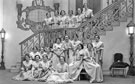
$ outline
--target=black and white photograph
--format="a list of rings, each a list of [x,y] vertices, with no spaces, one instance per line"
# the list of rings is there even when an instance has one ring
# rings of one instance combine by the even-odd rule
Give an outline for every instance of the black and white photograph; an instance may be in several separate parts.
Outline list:
[[[0,84],[135,84],[135,0],[0,0]]]

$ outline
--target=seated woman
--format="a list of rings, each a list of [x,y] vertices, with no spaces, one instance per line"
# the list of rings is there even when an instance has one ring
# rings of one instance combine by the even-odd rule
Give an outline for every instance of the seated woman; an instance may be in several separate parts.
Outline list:
[[[51,13],[49,11],[47,14],[46,12],[45,24],[47,26],[51,27],[53,22],[52,20],[53,20],[51,16]]]
[[[40,63],[41,63],[40,56],[38,55],[35,56],[35,61],[33,61],[32,68],[32,72],[33,78],[31,79],[28,80],[38,80],[38,79],[40,76],[42,69],[42,67]]]
[[[60,15],[60,27],[65,28],[67,23],[67,19],[66,12],[63,10],[61,10]]]
[[[69,10],[67,18],[68,23],[68,27],[71,28],[75,27],[76,18],[75,17],[73,14],[73,10]]]
[[[82,70],[82,69],[86,69],[85,70],[87,73],[91,78],[90,79],[90,83],[94,82],[94,81],[98,82],[102,82],[103,80],[103,76],[100,65],[95,62],[92,58],[92,52],[90,48],[92,47],[90,47],[88,52],[88,49],[84,49],[84,46],[81,44],[78,45],[78,50],[76,52],[76,60],[73,64],[69,66],[70,73],[73,80],[77,79],[79,75]]]
[[[59,58],[60,56],[64,56],[64,54],[62,46],[61,40],[62,39],[58,38],[56,39],[56,43],[53,44],[53,50],[52,48],[53,52],[53,55],[52,60],[54,68],[56,68],[56,66],[59,62]]]
[[[55,10],[53,19],[54,23],[53,27],[56,28],[58,28],[60,24],[60,18],[59,13],[60,12],[56,11]]]
[[[48,59],[48,57],[45,53],[42,57],[43,59],[40,63],[41,71],[39,77],[39,79],[37,80],[42,81],[46,81],[46,80],[51,73],[51,63]]]
[[[81,23],[82,23],[82,22],[84,18],[84,14],[82,14],[82,12],[80,8],[77,9],[77,13],[76,17],[78,25]]]
[[[94,68],[93,69],[93,71],[88,74],[91,74],[91,78],[92,78],[90,82],[94,82],[92,81],[97,82],[102,82],[103,80],[103,75],[101,67],[98,63],[96,63],[94,54],[93,45],[91,43],[87,45],[88,50],[87,48],[86,52],[88,52],[88,57],[86,57],[92,61],[86,62],[85,61],[85,66],[90,67]],[[90,69],[88,68],[87,68],[88,70]],[[95,70],[94,71],[94,69],[95,69]],[[92,75],[92,73],[93,73],[93,74]]]
[[[52,82],[59,83],[68,82],[72,82],[72,80],[70,78],[68,71],[68,65],[66,62],[65,64],[64,57],[60,57],[60,62],[61,63],[57,64],[57,68],[55,72],[54,72],[48,77],[47,82]]]
[[[34,60],[34,59],[36,55],[40,55],[40,54],[37,47],[35,45],[35,48],[34,46],[32,50],[29,54],[31,59]]]
[[[22,67],[20,73],[16,76],[12,78],[15,80],[28,80],[26,79],[32,78],[32,70],[31,72],[32,66],[32,60],[30,60],[30,58],[29,54],[25,54],[25,57],[23,62],[22,63]]]

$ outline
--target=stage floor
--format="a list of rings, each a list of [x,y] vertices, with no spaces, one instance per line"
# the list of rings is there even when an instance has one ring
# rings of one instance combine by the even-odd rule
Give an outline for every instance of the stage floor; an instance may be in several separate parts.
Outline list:
[[[31,81],[15,81],[11,79],[11,78],[17,74],[18,73],[12,73],[6,70],[7,71],[4,71],[0,70],[0,84],[45,84],[45,82]],[[116,77],[112,77],[108,75],[105,75],[104,78],[104,82],[102,83],[92,83],[95,84],[135,84],[135,76],[127,76],[126,78],[118,76]],[[80,80],[82,81],[76,81],[70,84],[90,84],[89,81],[85,80]]]

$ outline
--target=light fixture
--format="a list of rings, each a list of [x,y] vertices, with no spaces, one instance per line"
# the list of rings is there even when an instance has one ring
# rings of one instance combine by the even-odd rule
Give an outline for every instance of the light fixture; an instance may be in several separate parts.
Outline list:
[[[134,33],[135,23],[134,25],[133,21],[130,21],[127,25],[128,30],[128,34],[131,35],[135,34]]]
[[[4,57],[4,47],[5,37],[6,31],[2,28],[1,32],[0,30],[1,38],[2,47],[1,52],[1,63],[0,70],[5,70],[5,66]]]
[[[129,36],[130,34],[129,40],[130,38],[130,57],[129,58],[130,64],[128,72],[128,75],[132,75],[133,77],[135,74],[135,70],[133,69],[135,69],[133,65],[134,61],[134,33],[135,25],[133,21],[134,20],[130,21],[127,25],[128,31]]]
[[[2,27],[1,33],[0,31],[1,35],[1,39],[5,39],[5,35],[6,33],[4,29]]]

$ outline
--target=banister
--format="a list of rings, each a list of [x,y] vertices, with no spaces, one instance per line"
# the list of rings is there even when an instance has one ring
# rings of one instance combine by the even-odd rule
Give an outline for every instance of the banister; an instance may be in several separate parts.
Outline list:
[[[83,23],[77,28],[65,28],[53,29],[43,30],[33,34],[18,44],[21,45],[30,39],[34,36],[40,33],[45,32],[55,31],[58,30],[56,31],[63,29],[61,30],[66,30],[71,29],[69,30],[74,29],[72,30],[76,29],[81,28],[88,24],[90,22],[94,20],[95,20],[95,18],[99,17],[101,14],[106,12],[110,9],[121,3],[123,0],[119,0],[119,1],[113,3],[102,10],[101,10],[94,15],[94,17],[93,17],[84,23]]]
[[[117,2],[115,2],[108,6],[102,10],[101,10],[94,15],[94,17],[93,17],[86,22],[80,25],[79,28],[81,28],[85,26],[87,24],[92,21],[99,16],[101,16],[99,15],[108,11],[108,10],[114,7],[122,2],[124,0],[120,0]]]

